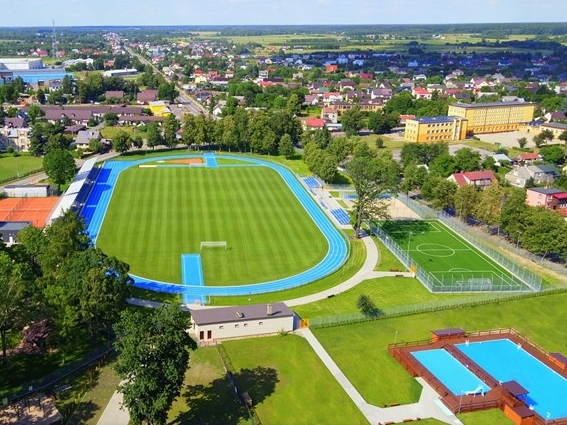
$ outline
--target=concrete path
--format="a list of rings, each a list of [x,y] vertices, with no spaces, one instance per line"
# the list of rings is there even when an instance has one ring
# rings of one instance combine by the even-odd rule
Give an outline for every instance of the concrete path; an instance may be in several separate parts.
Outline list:
[[[128,411],[126,408],[122,408],[123,397],[122,393],[115,391],[99,420],[96,425],[128,425],[130,419]]]
[[[305,338],[333,376],[366,418],[370,424],[399,423],[410,420],[415,420],[429,418],[434,418],[445,423],[454,425],[463,424],[455,415],[442,405],[439,399],[439,395],[421,378],[417,378],[417,380],[423,388],[418,403],[382,408],[367,403],[361,395],[352,384],[332,359],[310,330],[306,327],[295,332],[299,335]]]

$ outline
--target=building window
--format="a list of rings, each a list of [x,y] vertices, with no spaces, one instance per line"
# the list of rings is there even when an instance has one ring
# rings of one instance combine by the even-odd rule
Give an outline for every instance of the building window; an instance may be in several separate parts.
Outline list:
[[[220,328],[218,329],[224,329],[224,326],[222,325],[218,327]]]
[[[260,320],[259,325],[263,325],[263,322],[261,321]]]
[[[239,324],[235,324],[235,328],[238,328],[239,326]]]
[[[248,324],[246,323],[245,322],[244,327],[248,327]]]

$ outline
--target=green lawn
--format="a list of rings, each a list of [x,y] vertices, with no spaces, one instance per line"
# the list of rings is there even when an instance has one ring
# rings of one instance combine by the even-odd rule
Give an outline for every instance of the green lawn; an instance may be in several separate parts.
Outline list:
[[[344,265],[339,270],[332,274],[310,284],[286,290],[275,292],[260,294],[254,294],[250,296],[218,297],[210,297],[208,305],[240,305],[254,303],[261,303],[281,301],[297,298],[316,293],[336,286],[353,276],[362,266],[366,258],[366,252],[364,244],[361,240],[350,239],[351,248],[349,257]],[[354,232],[348,232],[350,238]]]
[[[31,156],[26,154],[20,154],[20,156],[15,157],[8,154],[0,155],[0,180],[11,179],[15,180],[19,177],[33,170],[42,169],[43,158]]]
[[[124,171],[119,178],[97,241],[98,247],[128,263],[133,274],[163,281],[181,283],[180,255],[186,253],[200,253],[200,241],[227,241],[229,250],[209,249],[201,251],[206,285],[234,285],[279,279],[305,271],[320,262],[327,252],[328,244],[324,236],[277,172],[266,167],[222,167],[217,169],[181,168],[131,168]]]
[[[438,312],[400,317],[331,328],[313,329],[314,333],[335,361],[368,402],[375,405],[415,402],[419,396],[419,389],[415,381],[387,351],[387,344],[395,342],[423,340],[430,338],[432,330],[459,327],[468,330],[481,330],[512,327],[536,344],[548,351],[567,352],[567,342],[563,335],[564,324],[567,319],[567,309],[563,308],[567,300],[567,293],[552,295]],[[482,423],[471,421],[471,424]]]
[[[306,340],[294,335],[288,335],[244,340],[230,341],[223,343],[237,372],[236,380],[242,391],[248,391],[255,402],[258,415],[262,423],[271,425],[286,424],[329,424],[346,425],[367,424],[366,420],[311,348]]]
[[[422,220],[418,221],[388,221],[381,224],[382,229],[405,251],[411,256],[418,268],[424,269],[437,279],[436,286],[449,288],[456,285],[479,285],[483,287],[493,281],[494,285],[509,285],[518,288],[523,284],[509,272],[479,251],[458,235],[438,221],[434,220]]]

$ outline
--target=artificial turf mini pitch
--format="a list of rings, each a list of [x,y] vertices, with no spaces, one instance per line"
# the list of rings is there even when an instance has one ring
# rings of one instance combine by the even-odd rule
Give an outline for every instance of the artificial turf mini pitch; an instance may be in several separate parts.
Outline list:
[[[443,281],[445,285],[460,285],[472,282],[478,285],[486,285],[491,278],[496,285],[510,285],[514,288],[523,284],[507,270],[482,253],[458,235],[437,220],[384,221],[381,227],[400,247],[410,255],[416,266],[428,272],[436,278]]]
[[[190,168],[131,168],[121,172],[96,243],[106,253],[117,257],[129,264],[131,273],[150,279],[181,283],[181,254],[201,253],[206,285],[236,285],[269,281],[291,276],[311,268],[323,259],[328,249],[328,241],[277,172],[266,167],[252,166],[248,167]],[[207,248],[200,252],[200,241],[226,241],[229,248]]]

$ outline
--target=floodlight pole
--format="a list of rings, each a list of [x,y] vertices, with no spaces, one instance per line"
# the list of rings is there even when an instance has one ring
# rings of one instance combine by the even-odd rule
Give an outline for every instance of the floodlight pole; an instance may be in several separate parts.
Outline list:
[[[408,248],[407,250],[409,256],[410,247],[410,245],[411,239],[412,231],[409,231],[408,236]]]

